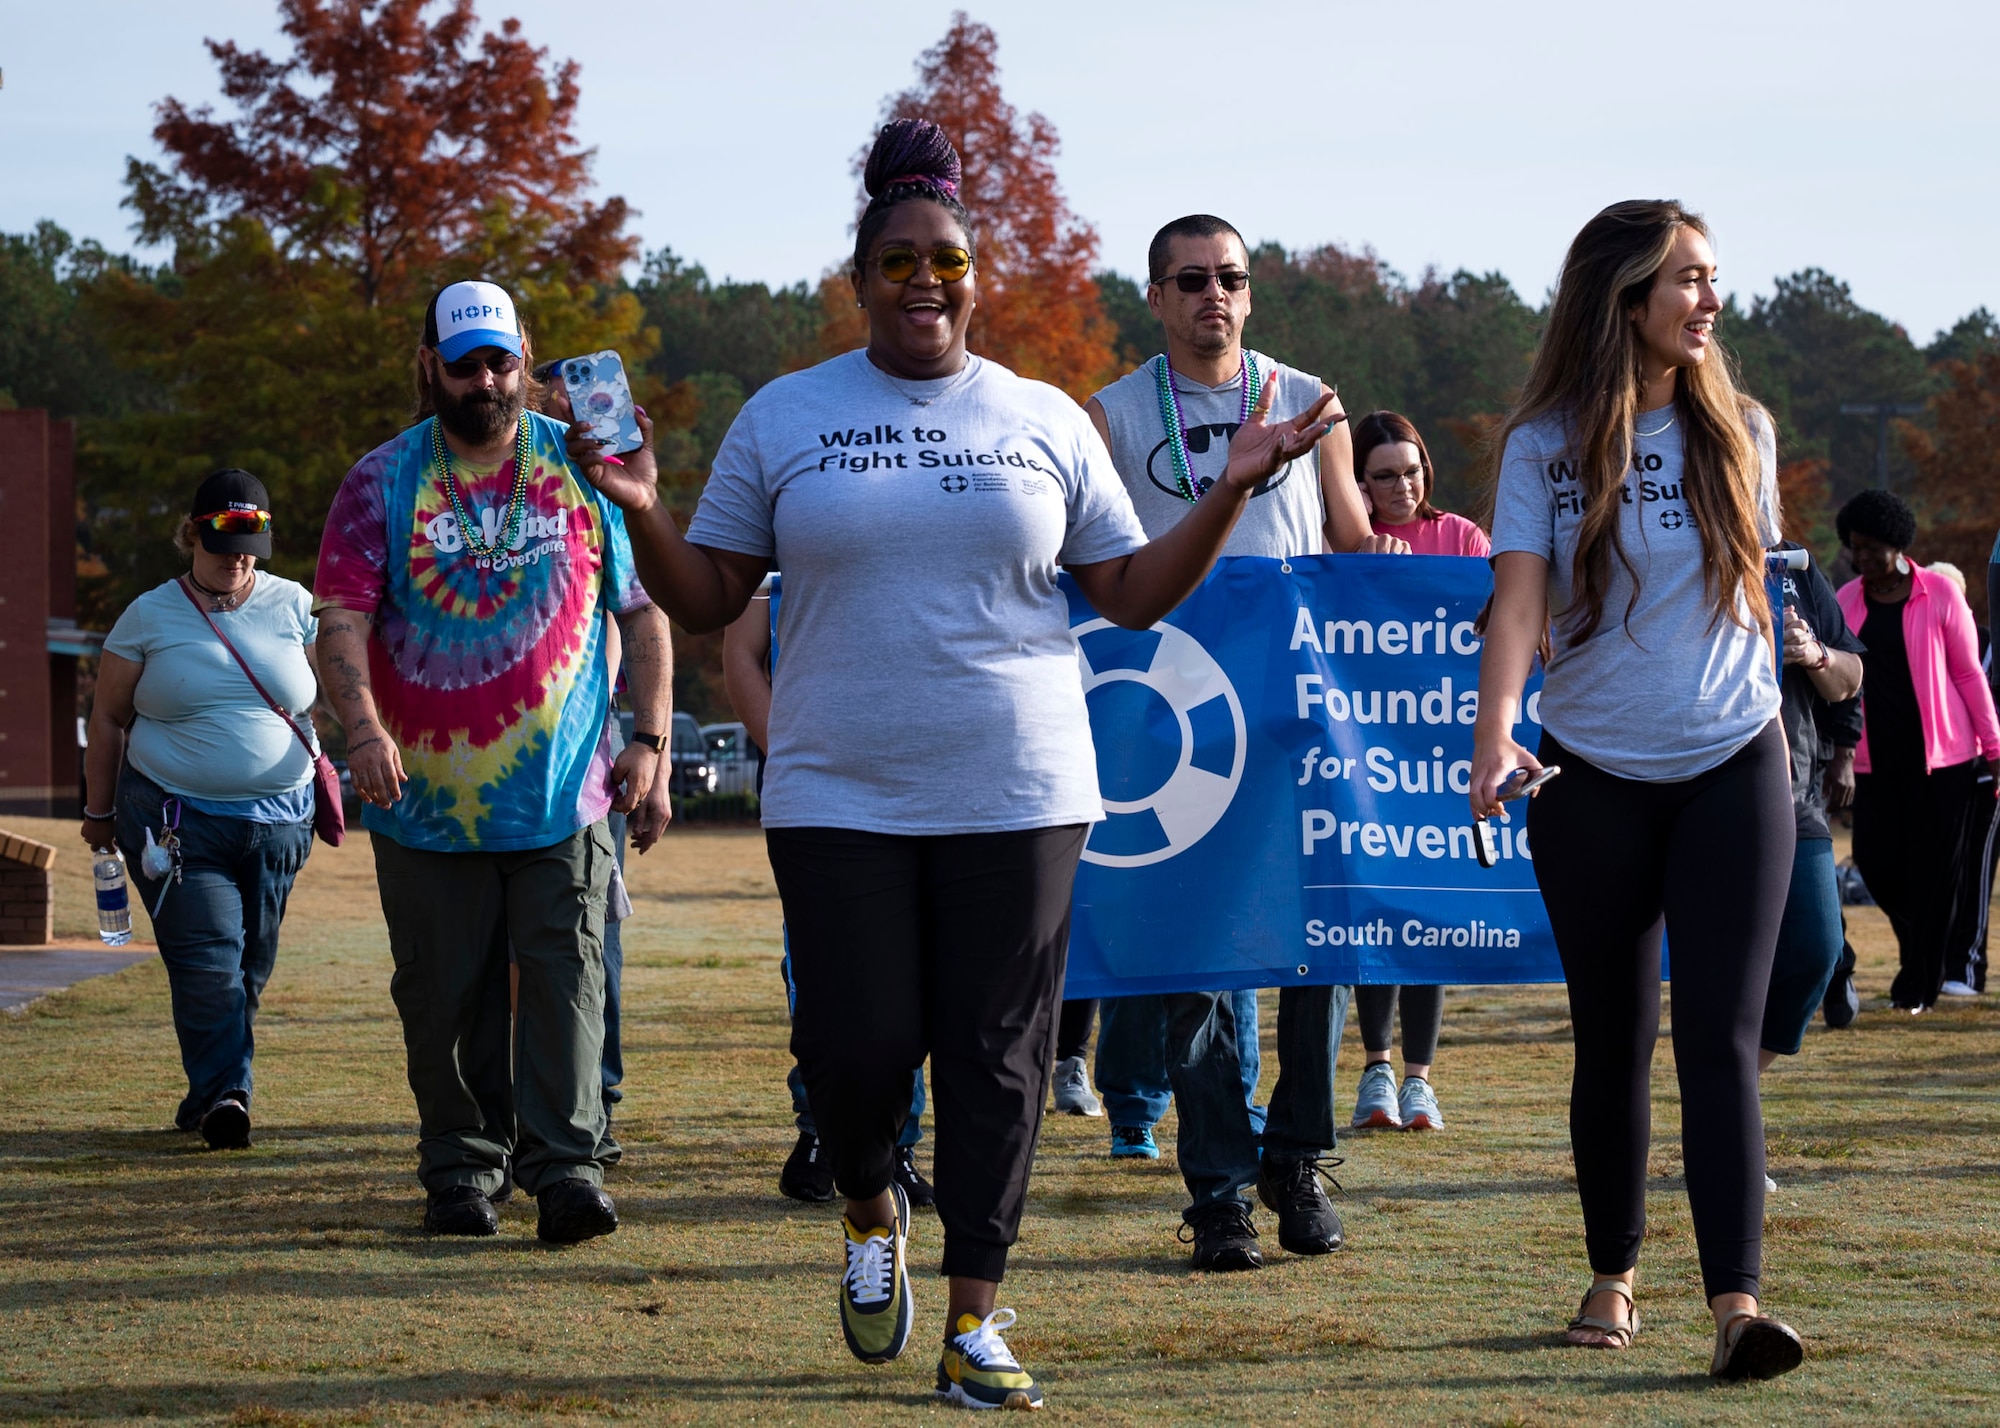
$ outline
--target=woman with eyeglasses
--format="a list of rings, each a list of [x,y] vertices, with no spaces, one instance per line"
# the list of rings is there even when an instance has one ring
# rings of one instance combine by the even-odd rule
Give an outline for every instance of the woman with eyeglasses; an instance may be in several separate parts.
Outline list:
[[[792,1039],[814,1118],[846,1208],[839,1310],[847,1347],[865,1362],[886,1362],[904,1351],[913,1318],[905,1255],[910,1210],[892,1174],[913,1071],[930,1055],[935,1114],[934,1186],[949,1287],[937,1394],[971,1407],[1035,1407],[1042,1394],[1001,1338],[1015,1313],[994,1304],[1020,1218],[1050,1075],[1075,870],[1088,826],[1103,814],[1060,565],[1107,618],[1142,629],[1174,607],[1205,576],[1254,486],[1323,436],[1325,399],[1292,420],[1267,422],[1269,390],[1237,435],[1224,476],[1175,530],[1149,545],[1103,444],[1070,397],[966,351],[978,294],[972,217],[959,200],[959,157],[936,124],[903,118],[883,128],[868,159],[850,280],[870,326],[867,347],[769,383],[747,402],[728,431],[685,539],[658,500],[649,447],[609,468],[574,434],[575,459],[627,516],[640,575],[653,598],[690,630],[715,630],[740,614],[768,569],[784,569],[763,804],[768,848],[783,904],[797,1001]]]
[[[1487,557],[1491,546],[1486,533],[1470,519],[1433,507],[1435,473],[1425,445],[1413,424],[1399,413],[1385,410],[1371,413],[1354,427],[1356,476],[1375,534],[1402,538],[1413,554]]]
[[[1353,994],[1365,1050],[1365,1062],[1351,1123],[1355,1129],[1443,1129],[1444,1121],[1430,1079],[1442,1022],[1445,989],[1441,986],[1361,985]],[[1431,502],[1436,479],[1426,446],[1413,424],[1399,413],[1381,409],[1362,418],[1353,429],[1355,475],[1376,534],[1402,538],[1413,554],[1487,557],[1491,545],[1483,529],[1464,517],[1436,509]],[[1400,1010],[1405,1074],[1399,1088],[1393,1068],[1394,1024]]]
[[[1559,767],[1527,809],[1534,869],[1565,975],[1575,1047],[1570,1129],[1591,1281],[1566,1331],[1571,1345],[1624,1350],[1640,1328],[1634,1277],[1646,1228],[1651,1068],[1659,1028],[1662,933],[1671,944],[1672,1033],[1686,1183],[1706,1299],[1716,1328],[1710,1373],[1720,1379],[1773,1378],[1802,1362],[1799,1336],[1759,1307],[1766,1151],[1758,1095],[1758,1051],[1774,955],[1797,843],[1763,551],[1778,538],[1775,428],[1767,412],[1737,389],[1728,354],[1714,348],[1718,271],[1706,224],[1675,201],[1626,201],[1601,210],[1571,242],[1523,392],[1503,431],[1493,528],[1495,590],[1482,658],[1469,800],[1474,818],[1507,817],[1498,792],[1515,771]],[[1521,696],[1539,644],[1553,630],[1538,705]],[[1537,750],[1516,741],[1540,723]]]
[[[305,587],[256,568],[272,551],[270,501],[263,484],[244,470],[224,469],[203,480],[174,539],[191,569],[132,601],[105,640],[88,728],[83,839],[92,849],[121,848],[135,893],[147,906],[169,983],[173,1019],[188,1085],[174,1118],[178,1129],[199,1132],[213,1150],[250,1145],[254,1018],[274,966],[288,894],[311,849],[315,790],[313,757],[294,729],[315,738],[310,713],[319,691],[314,660],[318,628]],[[237,655],[290,717],[289,724],[258,692]]]

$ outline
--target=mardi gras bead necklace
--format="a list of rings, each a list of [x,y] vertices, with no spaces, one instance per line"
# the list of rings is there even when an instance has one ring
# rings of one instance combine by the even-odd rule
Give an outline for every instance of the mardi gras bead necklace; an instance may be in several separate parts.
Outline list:
[[[528,475],[533,452],[532,424],[524,412],[520,419],[515,446],[515,475],[502,529],[493,544],[484,544],[476,533],[479,528],[472,520],[453,472],[451,457],[443,437],[441,422],[434,417],[432,433],[433,456],[441,483],[445,488],[467,550],[477,559],[490,559],[500,551],[511,548],[519,532],[526,506]]]
[[[1185,436],[1185,430],[1174,382],[1174,374],[1167,356],[1161,353],[1156,362],[1154,372],[1163,424],[1166,429],[1178,494],[1189,503],[1198,502],[1202,492],[1192,477]],[[1240,383],[1241,393],[1237,426],[1245,424],[1260,395],[1263,380],[1253,355],[1247,351],[1243,353]]]

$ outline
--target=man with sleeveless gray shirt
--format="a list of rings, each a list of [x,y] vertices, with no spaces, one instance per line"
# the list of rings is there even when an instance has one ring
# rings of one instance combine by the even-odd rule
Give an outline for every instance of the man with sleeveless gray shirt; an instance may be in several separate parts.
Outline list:
[[[1235,996],[1226,992],[1174,993],[1104,1002],[1097,1066],[1100,1092],[1114,1104],[1146,1049],[1164,1038],[1167,1075],[1179,1108],[1178,1159],[1193,1202],[1184,1215],[1196,1269],[1254,1269],[1263,1262],[1242,1188],[1254,1181],[1264,1202],[1280,1216],[1280,1244],[1292,1253],[1321,1254],[1343,1246],[1343,1227],[1319,1183],[1319,1158],[1336,1146],[1334,1067],[1351,988],[1285,987],[1279,996],[1278,1074],[1260,1147],[1244,1094]],[[1222,474],[1230,442],[1263,389],[1275,383],[1272,418],[1299,414],[1331,390],[1318,379],[1242,347],[1242,327],[1251,310],[1247,248],[1237,230],[1219,218],[1193,214],[1160,229],[1149,250],[1148,304],[1163,326],[1166,351],[1096,394],[1086,404],[1150,540],[1173,528]],[[1286,465],[1255,489],[1222,554],[1286,558],[1335,551],[1401,552],[1405,542],[1373,534],[1353,477],[1350,438],[1337,402],[1326,415],[1335,425],[1315,450]]]

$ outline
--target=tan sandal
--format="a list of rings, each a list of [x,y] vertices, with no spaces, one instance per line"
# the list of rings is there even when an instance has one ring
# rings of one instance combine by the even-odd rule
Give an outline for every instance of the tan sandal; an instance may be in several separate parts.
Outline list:
[[[1580,1303],[1578,1313],[1565,1327],[1569,1343],[1575,1346],[1619,1351],[1628,1348],[1641,1325],[1631,1287],[1621,1279],[1605,1278],[1593,1282]],[[1591,1316],[1585,1312],[1591,1299],[1607,1289],[1623,1297],[1627,1304],[1628,1318],[1622,1322]],[[1577,1334],[1585,1332],[1603,1336],[1601,1340],[1589,1341],[1577,1338]]]
[[[1803,1347],[1799,1336],[1787,1324],[1755,1310],[1738,1309],[1726,1316],[1719,1326],[1710,1372],[1712,1376],[1723,1380],[1772,1379],[1797,1368],[1803,1359]]]

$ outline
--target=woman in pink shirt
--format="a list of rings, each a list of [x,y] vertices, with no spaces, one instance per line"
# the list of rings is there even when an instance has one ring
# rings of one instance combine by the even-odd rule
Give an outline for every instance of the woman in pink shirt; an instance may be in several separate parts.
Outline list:
[[[1864,729],[1855,757],[1854,857],[1857,868],[1897,934],[1901,967],[1890,989],[1893,1006],[1916,1014],[1930,1008],[1940,993],[1957,880],[1966,861],[1960,849],[1972,797],[1993,795],[1979,777],[2000,770],[2000,721],[1979,660],[1975,625],[1966,600],[1955,584],[1907,559],[1904,552],[1916,537],[1916,516],[1893,492],[1869,489],[1852,498],[1837,514],[1836,529],[1859,575],[1836,593],[1847,622],[1866,647],[1861,695]]]
[[[1411,422],[1399,413],[1383,410],[1368,414],[1353,429],[1355,470],[1375,533],[1405,539],[1414,554],[1489,557],[1490,541],[1482,528],[1464,517],[1436,510],[1430,502],[1435,483],[1434,470],[1422,439]]]
[[[1443,1119],[1429,1080],[1441,1026],[1444,988],[1437,986],[1357,986],[1354,1000],[1363,1035],[1366,1062],[1351,1123],[1356,1128],[1443,1129]],[[1353,432],[1356,477],[1376,533],[1402,538],[1413,554],[1487,557],[1490,543],[1485,532],[1464,517],[1438,511],[1429,503],[1435,481],[1432,464],[1420,435],[1406,418],[1392,411],[1376,411],[1359,421]],[[1392,1066],[1394,1018],[1400,1009],[1406,1073],[1399,1089]]]

